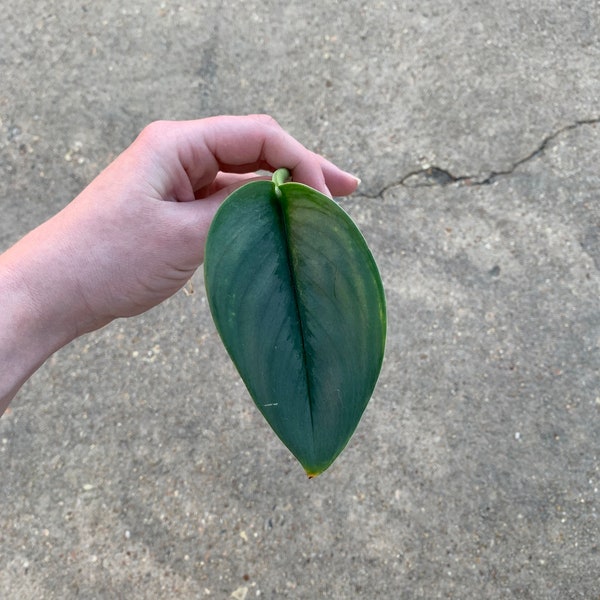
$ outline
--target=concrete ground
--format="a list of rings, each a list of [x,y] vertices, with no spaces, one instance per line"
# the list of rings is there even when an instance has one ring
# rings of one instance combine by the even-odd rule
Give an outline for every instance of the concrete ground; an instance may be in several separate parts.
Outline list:
[[[484,2],[479,0],[329,1],[93,1],[21,0],[0,10],[0,247],[4,249],[68,202],[151,120],[266,111],[303,142],[363,178],[359,192],[342,203],[362,229],[380,266],[388,298],[389,328],[386,358],[379,384],[354,438],[330,470],[311,482],[262,420],[227,357],[210,319],[199,273],[193,296],[180,293],[160,307],[136,319],[114,323],[60,351],[27,383],[0,422],[0,598],[13,600],[86,598],[499,599],[599,599],[600,591],[600,4],[589,0]]]

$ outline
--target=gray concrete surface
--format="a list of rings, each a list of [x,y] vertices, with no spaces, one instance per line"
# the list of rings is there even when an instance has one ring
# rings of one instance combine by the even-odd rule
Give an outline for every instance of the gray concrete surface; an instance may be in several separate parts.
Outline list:
[[[267,111],[306,144],[362,177],[361,191],[343,204],[362,228],[381,267],[389,304],[389,342],[381,380],[354,439],[329,472],[309,482],[254,408],[214,332],[198,274],[192,297],[182,293],[143,317],[114,323],[60,351],[28,382],[0,422],[0,597],[8,599],[133,598],[321,598],[600,599],[600,4],[589,0],[509,2],[406,0],[402,2],[201,1],[192,2],[22,0],[0,10],[0,247],[5,248],[65,204],[151,120]]]

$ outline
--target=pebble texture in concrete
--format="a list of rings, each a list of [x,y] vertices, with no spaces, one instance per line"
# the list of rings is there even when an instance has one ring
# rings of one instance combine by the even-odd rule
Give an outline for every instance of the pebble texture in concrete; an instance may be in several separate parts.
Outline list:
[[[388,350],[379,384],[354,438],[330,470],[310,482],[258,414],[226,355],[208,313],[201,274],[193,279],[195,294],[181,293],[149,313],[90,334],[57,353],[27,383],[0,421],[0,597],[13,600],[89,598],[317,598],[594,599],[600,594],[600,113],[600,4],[586,0],[488,3],[476,1],[330,2],[150,2],[25,0],[0,13],[2,47],[0,105],[0,248],[4,249],[68,202],[152,120],[195,118],[216,114],[268,112],[305,144],[363,178],[359,192],[342,203],[363,231],[380,266],[389,304]]]

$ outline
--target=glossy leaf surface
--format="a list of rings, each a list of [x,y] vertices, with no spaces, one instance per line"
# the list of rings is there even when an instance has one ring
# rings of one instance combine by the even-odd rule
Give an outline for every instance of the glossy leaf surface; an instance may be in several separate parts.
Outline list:
[[[217,212],[210,229],[205,250],[205,285],[212,315],[225,346],[257,406],[279,437],[302,464],[309,476],[317,475],[327,468],[344,448],[355,429],[371,396],[379,374],[384,352],[386,325],[384,292],[376,265],[364,239],[348,215],[333,201],[309,187],[296,183],[277,184],[267,181],[257,181],[245,185],[230,195]]]

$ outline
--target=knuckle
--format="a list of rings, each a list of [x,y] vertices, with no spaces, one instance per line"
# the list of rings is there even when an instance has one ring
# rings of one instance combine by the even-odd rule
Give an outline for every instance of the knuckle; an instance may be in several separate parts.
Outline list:
[[[162,142],[170,129],[169,122],[165,121],[154,121],[145,126],[138,137],[138,142],[144,145],[150,146],[154,146]]]
[[[267,127],[280,129],[281,128],[279,124],[276,119],[271,116],[267,114],[257,114],[255,115],[251,115],[251,119],[252,118],[257,121],[263,126]]]

